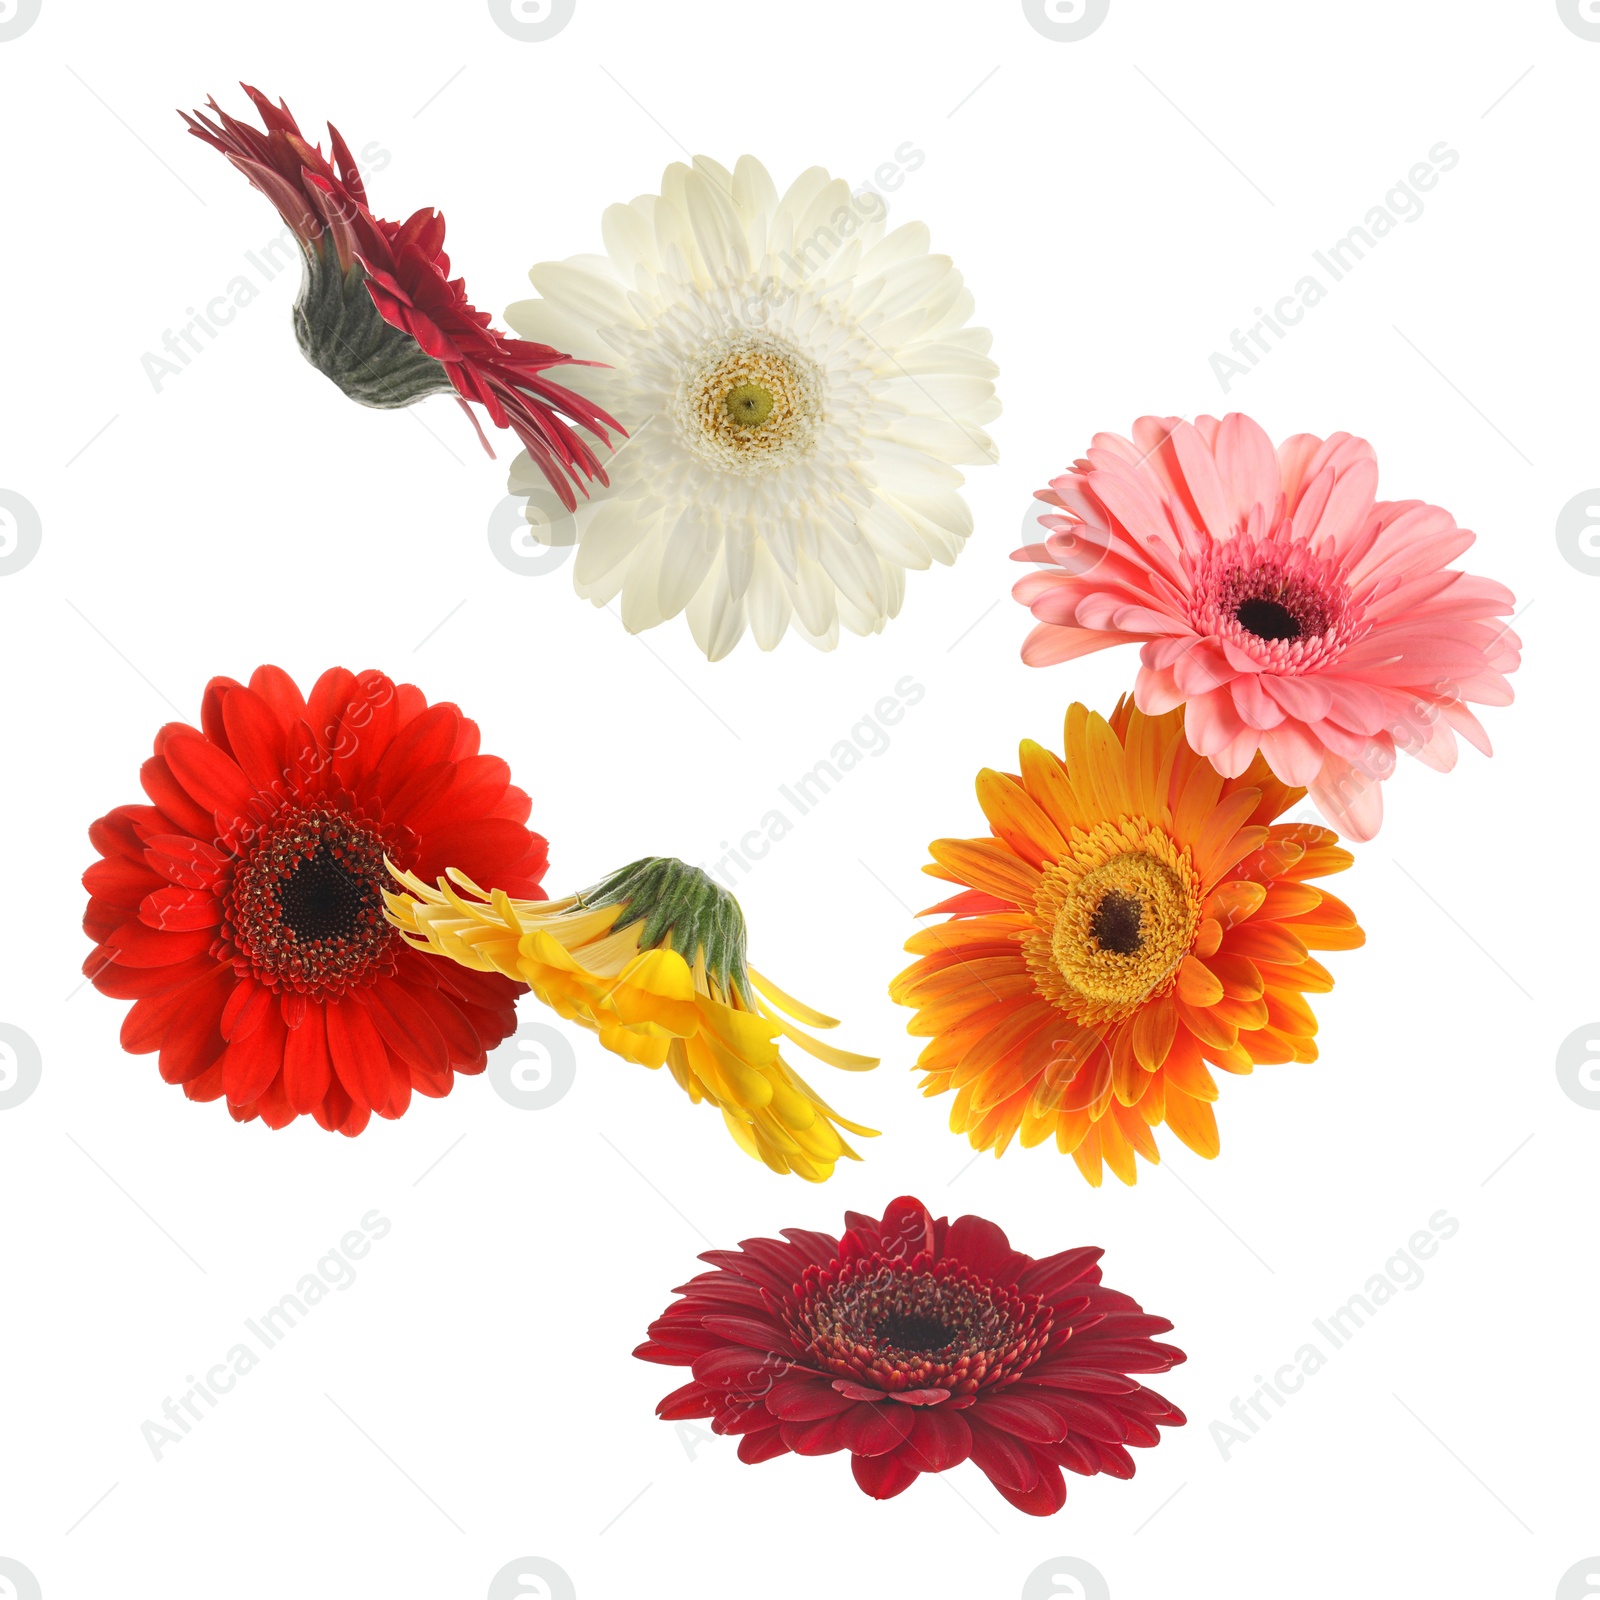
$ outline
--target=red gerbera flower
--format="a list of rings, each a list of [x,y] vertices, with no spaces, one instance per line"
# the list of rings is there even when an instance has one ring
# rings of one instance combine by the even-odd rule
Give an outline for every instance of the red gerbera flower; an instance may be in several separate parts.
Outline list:
[[[226,1096],[233,1118],[281,1127],[308,1112],[326,1129],[357,1135],[373,1113],[395,1119],[406,1111],[413,1091],[439,1098],[451,1090],[454,1074],[482,1072],[488,1050],[514,1031],[518,982],[432,959],[410,948],[384,917],[385,857],[428,877],[456,865],[515,894],[542,899],[547,842],[524,826],[532,805],[500,758],[479,754],[479,728],[450,703],[429,706],[419,689],[371,671],[328,670],[306,698],[282,669],[262,665],[246,687],[227,677],[212,678],[202,701],[201,730],[178,722],[162,727],[140,777],[151,804],[120,806],[90,827],[101,858],[83,876],[91,897],[83,925],[96,946],[83,968],[102,993],[136,1001],[122,1023],[121,1042],[132,1053],[160,1052],[160,1075],[199,1102]]]
[[[609,481],[590,447],[566,420],[580,424],[609,446],[606,430],[625,431],[590,401],[544,376],[547,369],[576,359],[550,346],[515,339],[490,327],[491,318],[469,304],[462,279],[450,279],[443,217],[431,208],[418,210],[403,224],[374,217],[353,155],[330,122],[331,161],[305,139],[284,103],[274,106],[258,89],[242,84],[261,116],[265,132],[234,119],[208,98],[216,122],[202,112],[183,114],[190,132],[222,152],[274,205],[301,245],[306,270],[294,313],[297,338],[305,357],[354,400],[382,409],[404,407],[428,395],[453,390],[491,457],[493,452],[467,402],[482,404],[497,427],[511,427],[570,511],[587,478]]]
[[[942,1472],[970,1458],[1010,1503],[1031,1515],[1053,1515],[1066,1501],[1062,1469],[1129,1477],[1136,1469],[1127,1447],[1158,1444],[1158,1427],[1186,1421],[1178,1408],[1128,1375],[1164,1371],[1185,1359],[1183,1352],[1149,1337],[1171,1329],[1127,1296],[1101,1286],[1097,1248],[1074,1249],[1037,1260],[1014,1250],[996,1224],[974,1216],[934,1220],[921,1201],[904,1196],[891,1203],[881,1221],[848,1211],[843,1239],[798,1228],[701,1256],[715,1268],[673,1292],[683,1296],[652,1324],[637,1357],[693,1369],[693,1380],[663,1399],[656,1410],[663,1419],[710,1418],[715,1432],[741,1435],[739,1458],[752,1465],[784,1453],[820,1455],[847,1449],[861,1490],[880,1500],[898,1495],[923,1472]]]

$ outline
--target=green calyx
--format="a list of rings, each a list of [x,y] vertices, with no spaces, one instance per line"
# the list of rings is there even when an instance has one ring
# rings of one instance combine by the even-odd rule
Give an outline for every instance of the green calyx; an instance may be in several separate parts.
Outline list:
[[[701,870],[674,858],[643,858],[619,870],[576,898],[591,909],[620,903],[625,908],[613,927],[621,929],[641,921],[640,948],[670,948],[692,966],[700,954],[714,994],[736,992],[747,1007],[755,1008],[746,963],[746,925],[737,900]]]
[[[367,291],[365,270],[356,262],[343,271],[330,240],[303,248],[304,273],[293,316],[297,341],[304,357],[355,402],[377,409],[403,408],[431,394],[454,392],[445,365],[426,354],[411,335],[383,320]]]

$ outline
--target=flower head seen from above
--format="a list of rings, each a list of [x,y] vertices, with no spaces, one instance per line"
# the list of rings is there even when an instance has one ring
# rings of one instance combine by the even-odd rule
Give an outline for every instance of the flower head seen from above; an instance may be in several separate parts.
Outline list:
[[[768,651],[791,629],[819,649],[833,649],[841,630],[873,634],[900,611],[906,571],[954,561],[973,526],[957,465],[996,459],[983,426],[998,414],[987,330],[968,326],[974,302],[948,257],[930,254],[928,229],[914,222],[886,232],[884,201],[811,167],[780,196],[763,165],[746,155],[731,172],[705,157],[667,168],[659,193],[609,207],[603,221],[606,254],[536,265],[529,274],[541,298],[510,306],[506,321],[531,340],[552,340],[594,362],[571,380],[625,424],[631,436],[608,463],[612,486],[581,514],[573,581],[597,607],[619,597],[623,625],[637,633],[685,612],[696,643],[713,661],[729,654],[747,630]],[[512,493],[534,494],[539,487],[520,461],[512,467]]]
[[[1027,663],[1045,666],[1131,640],[1143,641],[1136,703],[1149,715],[1185,706],[1188,741],[1228,778],[1244,773],[1259,752],[1281,782],[1306,787],[1327,820],[1354,839],[1370,840],[1381,825],[1383,783],[1401,750],[1444,772],[1456,763],[1458,734],[1488,755],[1490,741],[1469,704],[1507,705],[1513,697],[1506,677],[1519,663],[1519,640],[1504,621],[1515,602],[1504,586],[1447,565],[1475,541],[1446,511],[1419,501],[1378,501],[1376,458],[1368,442],[1347,434],[1295,435],[1276,448],[1250,418],[1235,413],[1221,419],[1140,418],[1131,438],[1096,434],[1087,455],[1037,496],[1060,510],[1039,520],[1054,532],[1015,556],[1041,566],[1013,588],[1039,621],[1022,648]]]
[[[549,378],[550,368],[571,366],[575,358],[553,347],[517,340],[491,328],[491,318],[470,305],[462,279],[450,279],[443,217],[430,208],[417,211],[402,224],[373,215],[355,159],[337,130],[329,126],[331,159],[304,138],[287,107],[244,85],[264,125],[260,130],[208,103],[211,113],[184,114],[190,132],[219,151],[271,201],[300,244],[305,274],[294,315],[297,340],[306,359],[356,402],[383,410],[404,407],[434,393],[454,393],[492,456],[469,402],[483,407],[494,425],[514,431],[528,457],[570,510],[590,479],[607,480],[595,453],[574,426],[585,428],[607,446],[618,425],[583,396]]]
[[[233,1118],[278,1128],[307,1113],[326,1129],[358,1135],[372,1116],[399,1117],[415,1092],[442,1098],[458,1073],[482,1072],[486,1054],[515,1030],[515,979],[445,967],[410,949],[384,917],[385,858],[431,874],[456,861],[534,898],[548,859],[546,841],[525,826],[531,805],[502,760],[479,752],[479,728],[449,702],[430,706],[419,690],[373,671],[328,670],[305,696],[282,669],[263,665],[246,684],[215,677],[204,692],[200,728],[172,722],[161,729],[140,776],[149,803],[120,806],[92,825],[90,837],[101,857],[83,876],[91,898],[83,925],[96,946],[84,966],[96,989],[133,1002],[120,1033],[130,1053],[159,1053],[161,1076],[198,1102],[225,1098]]]
[[[1129,1449],[1157,1445],[1160,1427],[1183,1425],[1184,1414],[1135,1376],[1166,1371],[1186,1359],[1181,1350],[1151,1338],[1173,1326],[1101,1282],[1098,1248],[1077,1248],[1036,1260],[1012,1248],[999,1226],[976,1216],[935,1220],[920,1201],[905,1196],[890,1203],[881,1220],[847,1211],[843,1238],[799,1228],[701,1256],[713,1268],[685,1284],[634,1354],[645,1360],[692,1369],[692,1379],[656,1407],[664,1420],[709,1418],[714,1432],[739,1436],[738,1458],[752,1465],[790,1452],[807,1457],[849,1450],[856,1483],[867,1495],[884,1500],[905,1491],[920,1474],[944,1472],[970,1459],[1012,1505],[1032,1515],[1053,1515],[1066,1501],[1062,1470],[1129,1478],[1136,1470]]]
[[[1315,1060],[1317,1023],[1304,996],[1329,990],[1333,980],[1311,951],[1357,948],[1365,937],[1343,902],[1305,881],[1350,866],[1352,859],[1325,827],[1276,822],[1305,792],[1282,785],[1259,755],[1241,776],[1226,779],[1188,747],[1181,711],[1147,718],[1124,699],[1108,721],[1075,703],[1065,717],[1065,760],[1029,740],[1020,747],[1020,776],[985,770],[976,785],[991,837],[935,841],[927,873],[963,887],[928,913],[948,913],[948,920],[924,927],[905,946],[919,958],[890,985],[893,999],[917,1010],[908,1030],[929,1040],[918,1061],[926,1095],[956,1091],[949,1123],[976,1147],[1002,1153],[1016,1135],[1026,1148],[1051,1137],[1096,1187],[1104,1165],[1132,1185],[1138,1157],[1160,1160],[1152,1129],[1164,1122],[1185,1145],[1208,1158],[1219,1150],[1210,1065],[1245,1075],[1258,1063]]]
[[[737,900],[700,870],[670,858],[644,858],[581,894],[541,904],[517,900],[503,888],[483,890],[464,873],[450,869],[433,888],[418,874],[396,872],[405,893],[387,895],[391,918],[412,945],[479,972],[498,972],[525,984],[559,1014],[596,1032],[605,1048],[633,1063],[656,1069],[665,1064],[692,1101],[716,1105],[739,1147],[774,1171],[822,1182],[841,1157],[860,1159],[838,1130],[869,1137],[875,1132],[835,1113],[782,1057],[780,1038],[834,1067],[855,1071],[871,1069],[877,1060],[830,1047],[795,1025],[829,1029],[836,1021],[799,1003],[746,964],[746,926]]]

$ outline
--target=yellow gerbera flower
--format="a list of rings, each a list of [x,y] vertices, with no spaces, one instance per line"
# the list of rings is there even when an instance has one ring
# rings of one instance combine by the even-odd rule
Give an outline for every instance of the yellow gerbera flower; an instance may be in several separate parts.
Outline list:
[[[837,1021],[801,1004],[746,964],[746,925],[737,901],[702,871],[671,858],[643,858],[582,893],[554,901],[514,900],[500,890],[485,890],[452,868],[436,888],[390,866],[407,893],[386,895],[390,918],[412,945],[478,971],[496,971],[520,981],[560,1015],[596,1031],[605,1049],[651,1069],[666,1064],[692,1101],[716,1104],[740,1147],[775,1171],[823,1182],[841,1157],[860,1159],[838,1130],[871,1137],[876,1131],[840,1117],[797,1075],[780,1054],[779,1036],[832,1066],[855,1072],[876,1067],[878,1060],[829,1047],[794,1024],[831,1029]]]

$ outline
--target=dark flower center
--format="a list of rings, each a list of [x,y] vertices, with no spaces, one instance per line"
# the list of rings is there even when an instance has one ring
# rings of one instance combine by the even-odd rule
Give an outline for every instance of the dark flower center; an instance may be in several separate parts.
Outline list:
[[[1241,601],[1235,611],[1235,618],[1242,627],[1259,638],[1269,641],[1290,641],[1302,636],[1301,620],[1289,609],[1277,601],[1262,597],[1253,597]]]
[[[931,1353],[942,1351],[955,1341],[955,1331],[936,1317],[911,1312],[895,1311],[881,1319],[873,1333],[880,1344],[908,1353]]]
[[[818,1369],[871,1387],[896,1392],[933,1387],[964,1395],[1033,1363],[1048,1341],[1052,1312],[1035,1296],[1021,1296],[1013,1287],[987,1281],[953,1260],[862,1255],[821,1268],[810,1266],[783,1316],[796,1350]]]
[[[288,808],[272,818],[238,866],[225,905],[224,931],[236,947],[237,959],[258,981],[321,997],[369,982],[392,967],[395,931],[385,918],[382,891],[388,881],[383,840],[372,828],[338,810]]]
[[[359,936],[364,914],[373,908],[377,892],[374,884],[351,870],[344,861],[325,851],[299,861],[278,888],[278,901],[284,925],[301,943]]]
[[[1109,890],[1102,896],[1091,919],[1090,930],[1101,949],[1124,955],[1134,954],[1142,948],[1142,907],[1136,898],[1116,890]]]

